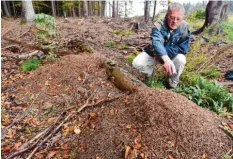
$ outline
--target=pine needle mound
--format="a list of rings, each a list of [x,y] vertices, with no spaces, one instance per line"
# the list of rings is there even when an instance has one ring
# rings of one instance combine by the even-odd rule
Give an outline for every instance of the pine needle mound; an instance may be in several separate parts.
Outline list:
[[[96,120],[89,120],[88,127],[86,123],[80,128],[81,132],[79,135],[73,134],[64,138],[71,147],[69,152],[77,158],[91,158],[96,157],[118,159],[125,156],[125,150],[128,145],[131,149],[130,155],[137,154],[134,157],[141,155],[148,158],[167,158],[170,156],[176,158],[200,158],[205,155],[208,158],[219,158],[232,148],[232,140],[219,126],[223,120],[213,112],[198,106],[186,98],[169,90],[158,89],[154,89],[146,87],[139,87],[138,90],[130,94],[126,94],[118,89],[108,80],[105,69],[102,65],[104,61],[100,54],[89,54],[71,55],[63,57],[54,63],[38,69],[32,73],[28,80],[32,84],[26,86],[36,93],[40,92],[39,102],[44,103],[44,102],[57,103],[66,103],[67,108],[72,102],[77,108],[84,104],[88,98],[93,96],[92,103],[102,99],[122,95],[122,97],[113,101],[103,103],[99,106],[86,109],[78,116],[85,120],[85,118],[90,119],[90,113],[95,112],[99,115]],[[58,107],[54,113],[59,114],[65,107]],[[140,146],[135,147],[135,144]]]

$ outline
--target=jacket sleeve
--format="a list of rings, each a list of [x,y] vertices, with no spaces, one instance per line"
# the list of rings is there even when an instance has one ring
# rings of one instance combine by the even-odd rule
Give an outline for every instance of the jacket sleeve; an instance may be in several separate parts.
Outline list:
[[[152,44],[154,49],[154,53],[158,56],[160,56],[167,55],[167,51],[165,47],[164,46],[164,38],[159,30],[155,27],[152,30],[151,36]]]
[[[180,53],[184,54],[188,54],[187,53],[189,49],[189,43],[190,35],[190,31],[188,31],[187,35],[179,41],[173,45],[169,45],[165,46],[165,48],[169,57],[172,59],[173,58],[178,54]]]

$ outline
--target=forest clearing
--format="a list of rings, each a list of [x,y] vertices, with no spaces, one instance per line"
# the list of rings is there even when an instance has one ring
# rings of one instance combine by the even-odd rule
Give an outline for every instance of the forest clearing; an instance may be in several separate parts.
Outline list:
[[[154,22],[144,22],[144,17],[122,18],[91,16],[87,18],[71,17],[58,17],[54,18],[45,14],[36,14],[34,21],[25,23],[19,18],[1,18],[1,116],[1,157],[6,159],[17,158],[88,158],[101,159],[108,158],[117,159],[122,158],[126,159],[165,158],[173,159],[200,158],[204,159],[211,158],[231,158],[233,154],[233,95],[233,89],[232,80],[225,77],[226,73],[233,68],[233,41],[232,33],[233,15],[229,14],[229,20],[225,24],[229,30],[223,30],[222,34],[210,35],[208,31],[200,34],[191,36],[189,53],[187,55],[187,65],[181,77],[181,82],[176,89],[167,89],[165,74],[160,64],[154,78],[148,79],[132,67],[133,58],[143,50],[150,42],[151,31],[154,26]],[[196,19],[192,17],[186,17],[193,32],[203,25],[204,19]],[[41,25],[45,23],[54,26],[49,29]]]

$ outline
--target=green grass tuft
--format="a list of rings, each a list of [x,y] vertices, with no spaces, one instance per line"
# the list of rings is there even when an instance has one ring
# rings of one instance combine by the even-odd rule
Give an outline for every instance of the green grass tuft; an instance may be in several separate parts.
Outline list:
[[[113,41],[106,41],[105,44],[106,47],[113,47],[117,44]]]
[[[24,61],[23,62],[20,67],[21,67],[22,71],[26,72],[34,70],[38,68],[40,63],[42,62],[37,58],[35,59],[36,58],[31,58],[33,59],[29,59]]]
[[[155,88],[160,88],[165,89],[166,88],[164,82],[166,80],[157,78],[154,76],[152,78],[145,82],[145,83],[148,87]]]

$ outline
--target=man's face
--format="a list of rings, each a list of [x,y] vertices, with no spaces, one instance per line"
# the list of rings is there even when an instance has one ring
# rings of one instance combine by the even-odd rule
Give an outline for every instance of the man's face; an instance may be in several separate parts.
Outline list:
[[[170,29],[173,30],[177,29],[181,23],[181,22],[183,18],[184,14],[182,10],[172,10],[170,11],[169,11],[166,18],[167,18],[167,24]]]

